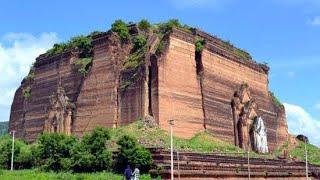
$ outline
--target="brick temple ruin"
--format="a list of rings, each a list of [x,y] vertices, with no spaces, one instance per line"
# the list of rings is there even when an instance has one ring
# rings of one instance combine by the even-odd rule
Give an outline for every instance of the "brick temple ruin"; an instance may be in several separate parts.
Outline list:
[[[9,130],[17,130],[17,136],[31,142],[36,140],[37,135],[45,131],[50,132],[62,132],[80,137],[98,126],[114,128],[145,118],[153,119],[162,129],[169,131],[168,119],[172,118],[176,121],[173,130],[175,135],[184,138],[190,138],[201,131],[206,130],[210,132],[215,136],[243,148],[248,148],[263,153],[272,152],[286,142],[288,133],[284,107],[275,103],[269,91],[268,84],[268,66],[259,64],[252,60],[247,60],[238,55],[235,48],[226,48],[222,40],[196,29],[191,34],[178,28],[173,28],[168,37],[167,46],[162,55],[156,55],[156,46],[159,42],[159,38],[153,33],[145,34],[148,40],[141,77],[131,84],[126,84],[129,73],[123,70],[123,65],[132,47],[129,43],[122,43],[117,33],[107,32],[91,37],[94,51],[92,66],[84,77],[78,70],[78,66],[73,62],[78,59],[79,53],[78,49],[70,49],[60,54],[48,57],[44,54],[38,57],[34,65],[34,78],[23,80],[20,87],[16,91],[11,109]],[[200,38],[206,42],[201,54],[197,54],[195,47],[196,39]],[[142,33],[133,25],[130,32],[132,36]],[[23,91],[27,88],[31,89],[30,97],[23,97]]]

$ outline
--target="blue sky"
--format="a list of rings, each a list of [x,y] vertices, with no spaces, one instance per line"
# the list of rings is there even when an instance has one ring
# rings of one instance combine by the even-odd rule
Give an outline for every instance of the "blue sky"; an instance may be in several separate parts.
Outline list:
[[[117,19],[135,22],[145,18],[152,22],[158,22],[165,21],[171,18],[178,18],[183,23],[196,27],[230,41],[235,45],[248,51],[257,62],[267,62],[271,68],[269,76],[270,88],[286,106],[289,130],[293,134],[306,134],[312,142],[320,146],[320,95],[319,91],[320,63],[320,1],[314,0],[249,0],[245,1],[233,0],[177,0],[149,1],[145,0],[135,1],[124,0],[112,1],[93,0],[89,1],[74,0],[64,1],[59,0],[51,1],[43,1],[3,0],[0,7],[0,70],[2,74],[0,78],[0,121],[8,121],[10,108],[14,91],[19,85],[22,79],[28,72],[29,66],[39,54],[44,52],[56,42],[67,40],[72,36],[80,34],[87,34],[94,30],[108,30],[112,22]]]

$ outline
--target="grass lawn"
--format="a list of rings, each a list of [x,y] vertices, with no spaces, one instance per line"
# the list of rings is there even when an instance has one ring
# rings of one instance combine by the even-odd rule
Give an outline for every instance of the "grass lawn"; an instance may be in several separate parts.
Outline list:
[[[123,180],[123,176],[111,173],[80,173],[74,174],[67,172],[62,172],[58,173],[52,172],[45,172],[35,169],[31,170],[16,170],[12,172],[7,170],[0,170],[0,179],[3,180]],[[140,179],[143,180],[151,180],[150,176],[148,175],[142,175]]]

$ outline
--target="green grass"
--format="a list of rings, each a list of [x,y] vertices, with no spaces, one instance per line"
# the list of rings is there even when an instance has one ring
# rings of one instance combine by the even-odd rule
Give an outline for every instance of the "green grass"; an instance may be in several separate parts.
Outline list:
[[[231,156],[247,157],[246,151],[242,149],[216,137],[210,133],[206,131],[202,131],[190,139],[184,139],[176,137],[175,136],[173,140],[175,148],[181,151],[186,151],[204,153],[212,153],[210,152],[220,153],[224,156],[224,153],[229,153],[236,152],[245,154],[225,154]],[[162,148],[169,149],[170,145],[170,137],[169,133],[157,127],[150,128],[145,126],[142,120],[136,122],[116,129],[111,129],[111,139],[108,146],[114,150],[118,148],[116,144],[117,140],[123,135],[129,135],[134,137],[138,139],[140,143],[146,144],[146,147],[158,148]],[[320,164],[320,148],[317,147],[311,144],[307,145],[308,153],[308,159],[310,163],[315,164]],[[257,158],[272,159],[276,159],[277,155],[281,154],[283,149],[289,145],[286,142],[282,147],[277,150],[272,154],[258,154],[250,150],[250,157]],[[300,160],[304,160],[304,142],[299,142],[301,145],[287,152],[293,157],[296,156]]]
[[[317,164],[320,165],[320,148],[311,144],[307,144],[306,146],[308,153],[308,159],[309,163],[313,164]],[[305,143],[301,141],[297,140],[299,144],[299,145],[295,147],[292,149],[289,148],[287,152],[291,157],[296,157],[298,160],[305,161],[305,156],[304,152],[305,148]],[[288,142],[285,143],[285,144],[281,146],[278,150],[273,153],[274,156],[276,156],[283,153],[281,152],[286,148],[288,148]]]
[[[320,166],[320,149],[317,147],[311,144],[308,144],[306,145],[308,154],[308,159],[309,163],[315,164],[319,164]],[[304,161],[305,159],[304,151],[305,147],[305,143],[301,141],[297,141],[299,142],[299,146],[296,147],[292,150],[288,150],[288,154],[289,154],[293,157],[297,157],[297,159],[302,160]]]
[[[4,170],[0,170],[0,179],[3,180],[49,180],[47,179],[54,180],[106,180],[104,179],[111,180],[122,180],[123,176],[116,174],[106,172],[100,173],[81,173],[73,174],[69,172],[61,172],[57,173],[51,172],[45,172],[35,169],[31,170],[21,170],[10,172],[12,171]],[[150,175],[142,175],[140,179],[143,180],[151,180],[151,179]]]
[[[134,137],[138,139],[140,143],[144,143],[147,147],[158,148],[163,148],[168,149],[170,146],[170,135],[165,131],[157,127],[150,128],[145,126],[142,120],[136,122],[116,129],[111,130],[111,140],[109,146],[116,150],[116,141],[123,135],[129,135]],[[244,150],[227,142],[215,137],[206,131],[202,131],[194,136],[193,138],[189,139],[184,139],[176,137],[173,139],[175,147],[180,150],[204,153],[215,152],[222,152],[220,153],[229,152],[245,152]],[[253,153],[252,156],[257,155]]]

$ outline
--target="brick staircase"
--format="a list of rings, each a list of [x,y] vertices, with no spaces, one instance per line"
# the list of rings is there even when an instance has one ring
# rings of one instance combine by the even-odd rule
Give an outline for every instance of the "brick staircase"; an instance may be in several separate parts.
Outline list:
[[[186,152],[179,152],[179,172],[178,169],[177,154],[174,152],[174,175],[177,180],[179,175],[181,179],[248,179],[248,162],[247,158],[239,157],[223,156],[212,154],[206,154]],[[280,160],[256,158],[250,158],[250,175],[252,179],[305,179],[305,162],[289,162],[284,160]],[[151,150],[154,162],[158,167],[158,173],[165,179],[170,179],[170,151],[158,149]],[[319,179],[320,165],[309,165],[309,177],[315,179]]]

